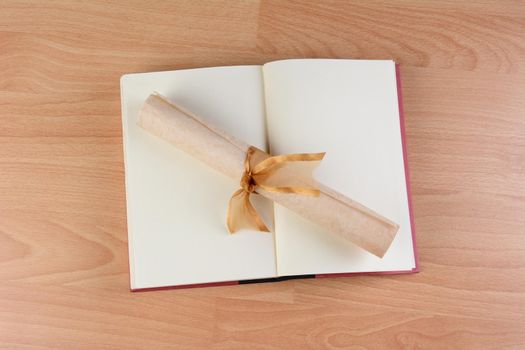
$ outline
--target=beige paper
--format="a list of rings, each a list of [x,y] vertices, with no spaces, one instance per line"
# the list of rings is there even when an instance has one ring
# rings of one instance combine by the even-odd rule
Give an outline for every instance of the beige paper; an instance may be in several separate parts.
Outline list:
[[[244,162],[249,145],[232,137],[208,124],[201,119],[157,94],[151,94],[145,102],[140,112],[139,119],[139,125],[147,131],[169,142],[181,150],[202,161],[213,168],[237,181],[241,180],[244,170]],[[398,225],[374,212],[366,207],[323,185],[317,184],[322,193],[316,197],[304,196],[293,194],[269,192],[260,189],[256,190],[261,195],[289,209],[379,257],[384,255],[398,231]]]

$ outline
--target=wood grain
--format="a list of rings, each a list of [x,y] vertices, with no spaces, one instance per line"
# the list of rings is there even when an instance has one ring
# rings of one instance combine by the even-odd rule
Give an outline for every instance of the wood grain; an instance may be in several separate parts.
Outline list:
[[[523,1],[476,0],[471,2],[441,1],[278,1],[128,1],[4,1],[0,5],[0,347],[7,349],[196,349],[294,349],[525,349],[525,9]],[[394,58],[401,64],[414,204],[421,272],[415,275],[289,281],[280,283],[141,293],[129,293],[123,167],[118,78],[124,73],[221,65],[254,64],[289,57]]]

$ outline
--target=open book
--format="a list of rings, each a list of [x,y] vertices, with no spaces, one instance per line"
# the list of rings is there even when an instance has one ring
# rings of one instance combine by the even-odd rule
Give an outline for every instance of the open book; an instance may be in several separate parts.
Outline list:
[[[394,61],[367,60],[305,59],[276,61],[260,66],[233,66],[123,75],[121,84],[131,290],[140,290],[167,287],[246,283],[258,280],[345,275],[353,273],[400,273],[417,271],[417,265],[404,140],[404,129],[400,104],[398,75]],[[152,92],[158,92],[237,138],[273,154],[326,152],[326,156],[314,173],[316,180],[355,200],[400,225],[399,231],[384,257],[379,258],[276,204],[267,209],[273,212],[273,233],[246,230],[230,235],[225,226],[225,215],[229,199],[239,184],[142,129],[137,124],[140,107]]]

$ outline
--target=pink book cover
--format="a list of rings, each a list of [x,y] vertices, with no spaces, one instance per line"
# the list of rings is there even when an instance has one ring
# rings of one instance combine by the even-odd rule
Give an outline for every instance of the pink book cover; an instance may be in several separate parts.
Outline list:
[[[161,290],[195,288],[207,287],[226,286],[245,284],[273,282],[294,279],[317,278],[347,277],[367,275],[384,275],[407,274],[419,272],[419,262],[416,241],[416,237],[413,210],[410,181],[410,176],[408,162],[405,126],[402,93],[402,89],[399,64],[396,64],[396,71],[397,89],[400,123],[401,134],[406,185],[410,219],[415,266],[414,269],[394,271],[353,272],[347,273],[319,274],[300,275],[286,276],[271,278],[218,282],[158,287],[144,288],[135,289],[129,288],[132,292],[155,291]]]

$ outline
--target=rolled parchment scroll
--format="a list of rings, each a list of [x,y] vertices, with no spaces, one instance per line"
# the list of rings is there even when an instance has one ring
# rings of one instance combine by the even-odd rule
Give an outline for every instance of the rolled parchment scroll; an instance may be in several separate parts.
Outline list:
[[[198,117],[171,102],[158,94],[152,94],[146,100],[140,111],[138,124],[148,132],[169,142],[179,149],[189,154],[238,182],[243,174],[246,155],[250,145],[236,139],[202,120]],[[383,257],[394,238],[399,228],[397,224],[337,192],[321,184],[316,184],[321,193],[316,197],[285,193],[268,192],[263,189],[257,189],[257,193],[291,210],[324,228],[328,231],[341,237],[355,244],[379,257]]]

